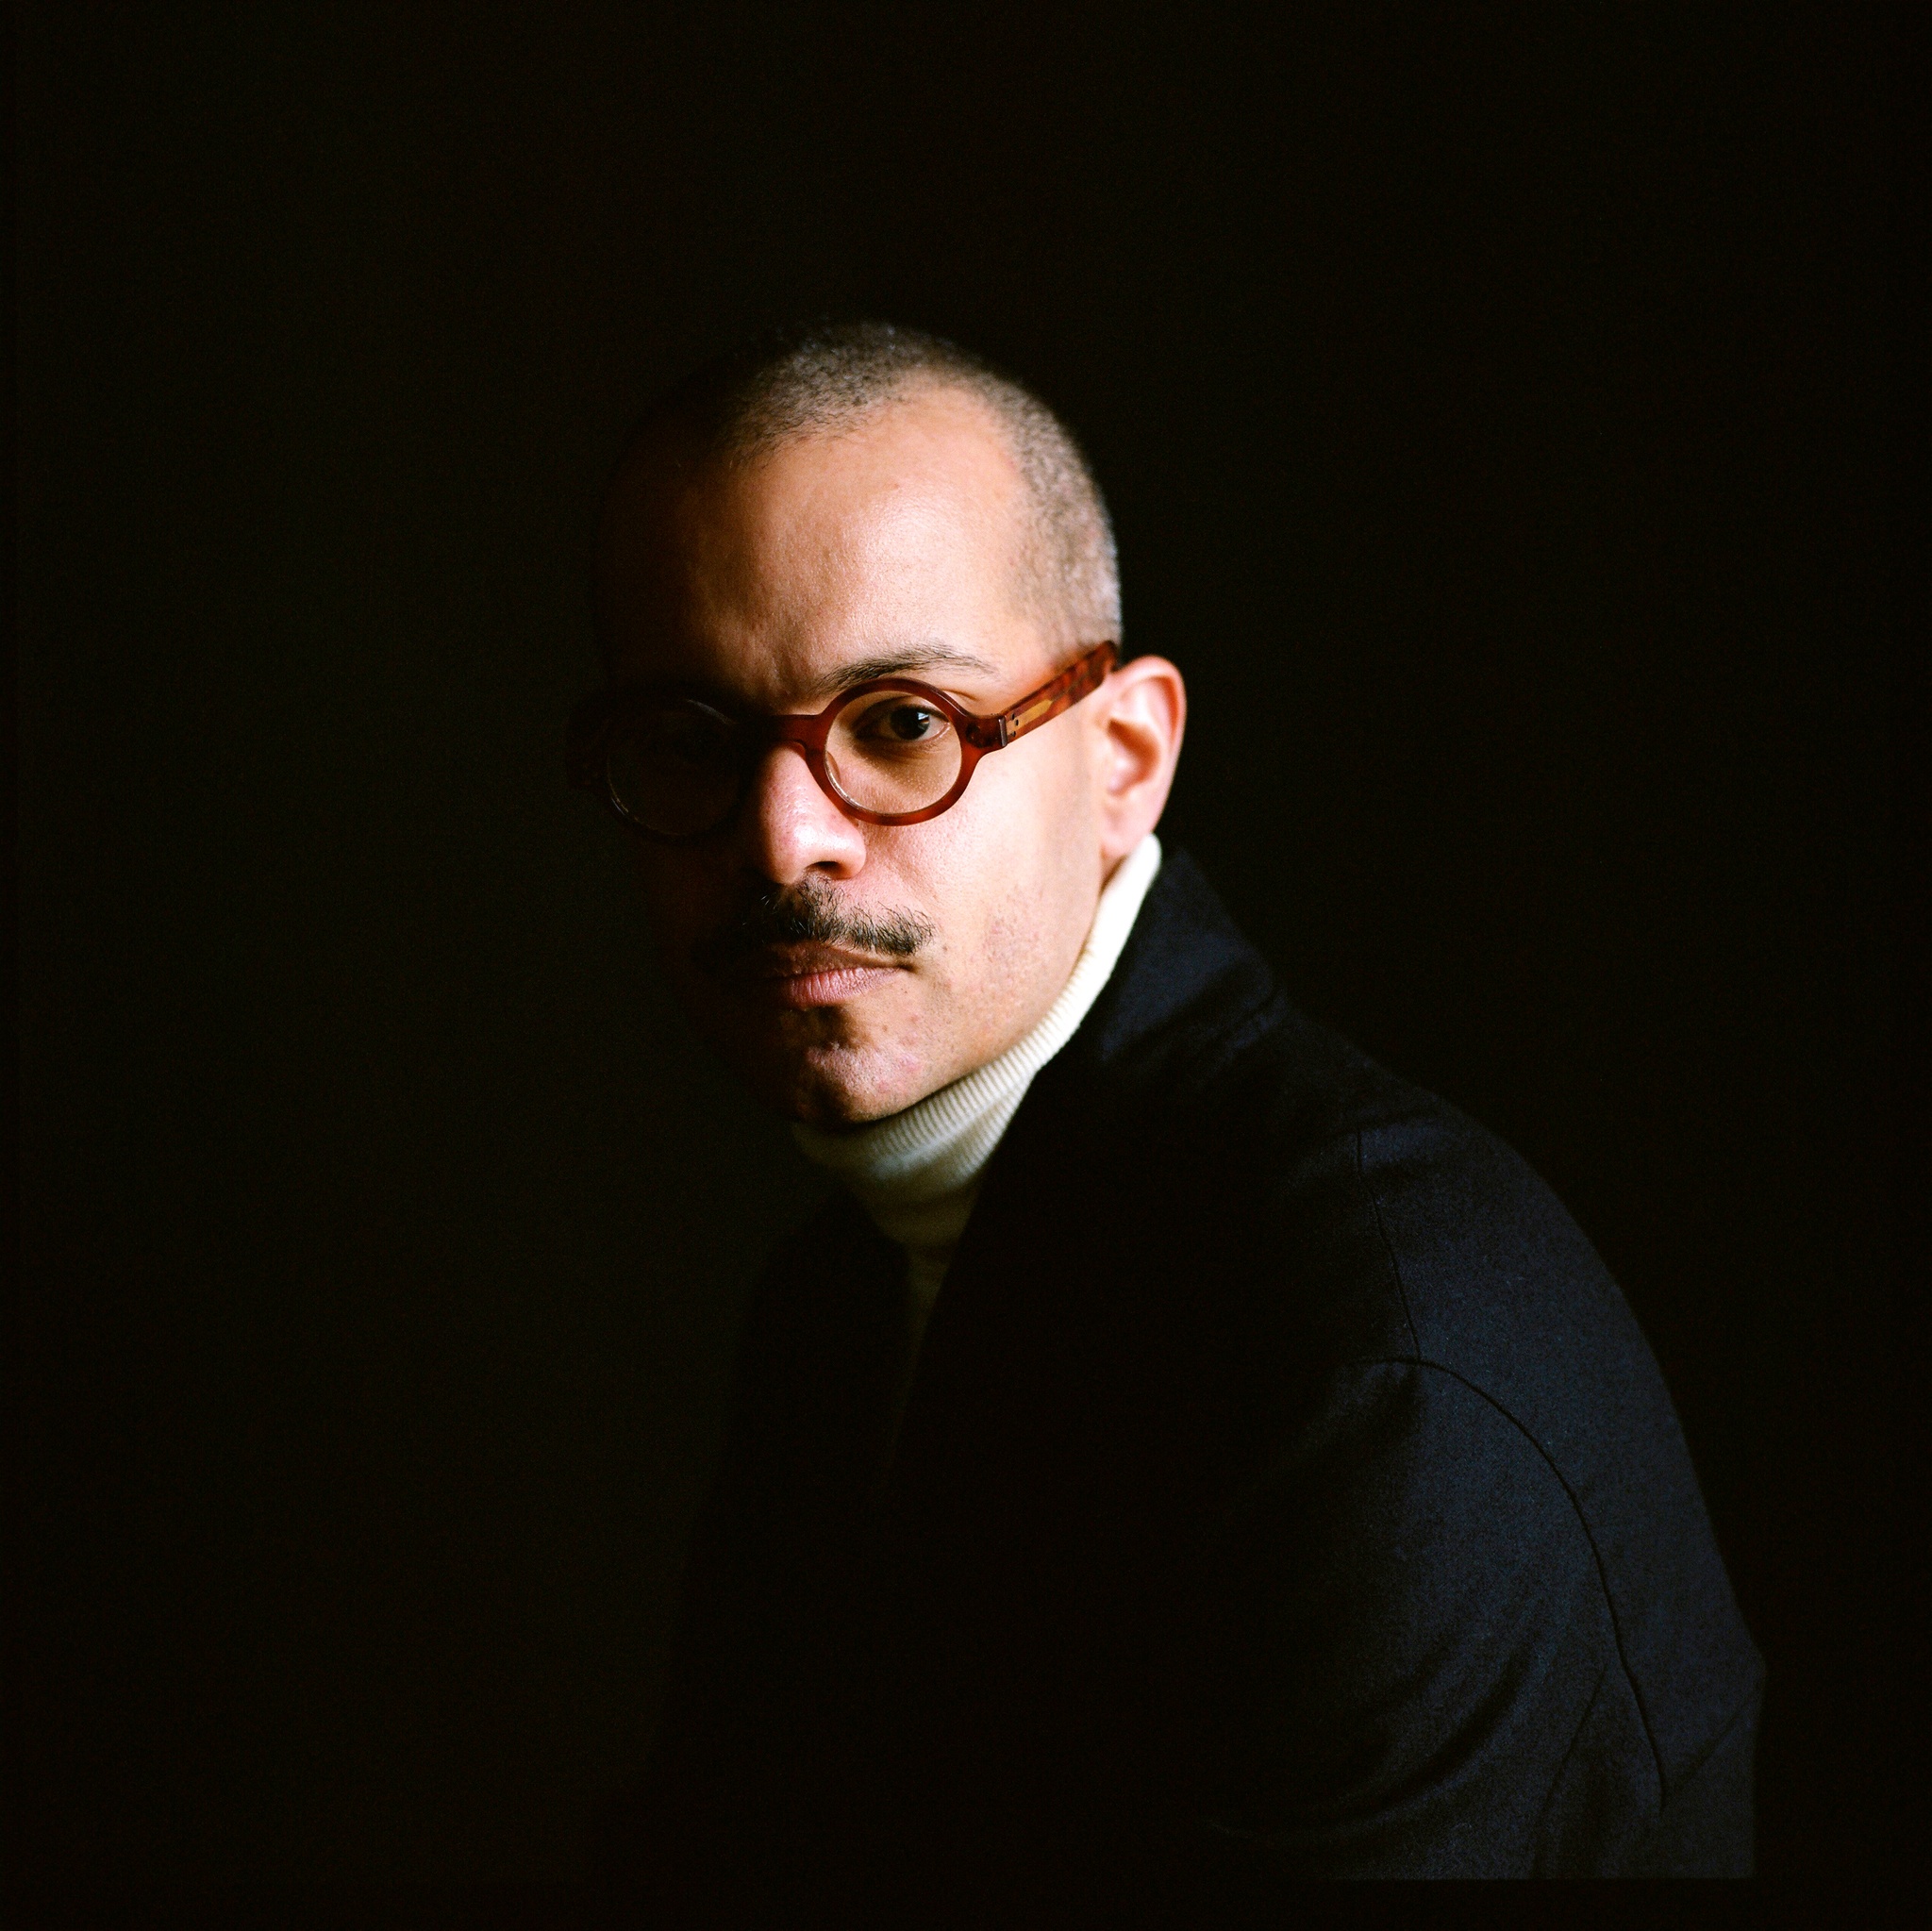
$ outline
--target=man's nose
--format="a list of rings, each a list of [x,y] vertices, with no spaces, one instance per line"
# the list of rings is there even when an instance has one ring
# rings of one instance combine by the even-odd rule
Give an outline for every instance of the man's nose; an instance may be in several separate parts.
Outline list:
[[[739,815],[740,835],[749,847],[746,855],[765,877],[781,886],[793,885],[811,874],[840,878],[854,876],[863,868],[867,851],[862,827],[847,816],[818,784],[801,752],[791,745],[775,744],[767,751],[754,770]]]

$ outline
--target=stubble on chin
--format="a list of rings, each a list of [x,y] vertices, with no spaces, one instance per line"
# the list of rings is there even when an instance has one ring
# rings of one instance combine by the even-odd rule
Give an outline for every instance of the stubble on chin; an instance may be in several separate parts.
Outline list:
[[[855,1126],[902,1110],[945,1081],[932,1077],[915,1043],[924,1030],[914,1014],[866,1011],[870,999],[800,1012],[753,1009],[708,981],[692,988],[688,1006],[708,1043],[760,1104],[784,1118],[826,1129]]]

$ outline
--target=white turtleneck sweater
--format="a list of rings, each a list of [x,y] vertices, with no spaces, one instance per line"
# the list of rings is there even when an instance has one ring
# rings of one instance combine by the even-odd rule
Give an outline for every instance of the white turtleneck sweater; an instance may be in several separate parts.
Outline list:
[[[909,1349],[901,1387],[901,1401],[909,1386],[911,1367],[946,1270],[977,1197],[981,1174],[1035,1076],[1072,1038],[1109,978],[1162,858],[1158,841],[1151,832],[1120,862],[1101,895],[1087,941],[1065,986],[1035,1027],[1000,1056],[897,1114],[839,1134],[794,1124],[794,1139],[808,1157],[840,1176],[882,1232],[904,1248],[908,1257]]]

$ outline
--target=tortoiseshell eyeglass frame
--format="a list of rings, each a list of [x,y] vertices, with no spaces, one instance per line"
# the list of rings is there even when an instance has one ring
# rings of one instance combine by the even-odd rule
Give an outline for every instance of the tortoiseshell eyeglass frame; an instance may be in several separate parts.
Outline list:
[[[818,785],[850,819],[891,827],[923,823],[946,811],[965,791],[979,759],[1057,718],[1101,686],[1116,662],[1117,645],[1110,640],[1087,648],[1067,669],[1000,712],[983,716],[970,712],[943,692],[917,680],[895,676],[870,680],[846,689],[816,715],[749,715],[731,719],[744,732],[744,755],[739,787],[727,810],[705,830],[675,835],[655,831],[626,810],[614,792],[608,774],[608,752],[613,733],[626,718],[665,700],[661,691],[625,685],[590,695],[575,707],[568,728],[569,784],[595,795],[632,830],[658,842],[680,843],[711,835],[735,814],[758,757],[774,743],[796,745]],[[837,714],[856,699],[881,691],[912,692],[948,719],[960,741],[960,769],[949,791],[936,802],[911,812],[883,813],[858,806],[840,792],[826,759],[826,743]]]

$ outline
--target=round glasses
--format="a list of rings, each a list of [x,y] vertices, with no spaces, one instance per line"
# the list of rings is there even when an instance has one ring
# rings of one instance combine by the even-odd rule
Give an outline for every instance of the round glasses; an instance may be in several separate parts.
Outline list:
[[[776,742],[796,746],[821,788],[853,819],[889,826],[921,823],[947,809],[963,794],[978,759],[1057,717],[1100,686],[1114,664],[1116,646],[1109,641],[1088,648],[1066,671],[999,713],[980,717],[928,685],[898,676],[869,680],[842,692],[822,712],[807,716],[737,716],[698,699],[647,687],[621,687],[587,697],[572,713],[569,737],[570,782],[600,798],[633,828],[655,841],[680,841],[714,832],[733,815],[761,757]]]

